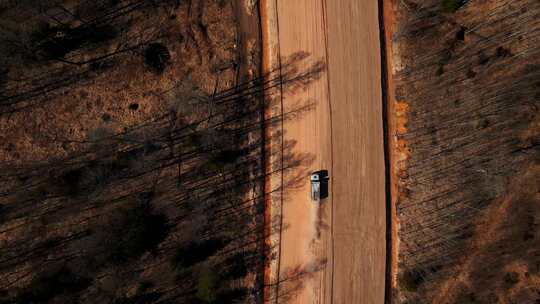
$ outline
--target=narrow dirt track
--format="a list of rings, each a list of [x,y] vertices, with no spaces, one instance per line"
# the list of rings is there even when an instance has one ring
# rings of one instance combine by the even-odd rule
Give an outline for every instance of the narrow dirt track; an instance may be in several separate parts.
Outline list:
[[[285,185],[289,184],[299,176],[305,181],[300,186],[285,187],[281,212],[283,224],[280,252],[279,273],[280,284],[278,294],[278,303],[380,303],[384,303],[386,254],[385,249],[385,166],[384,162],[380,49],[377,1],[339,0],[277,0],[278,50],[282,59],[300,52],[307,52],[311,61],[324,61],[327,71],[304,91],[286,92],[282,95],[283,112],[293,111],[303,104],[314,103],[314,109],[299,118],[283,122],[284,142],[295,142],[294,153],[313,155],[313,163],[283,172]],[[330,169],[330,197],[318,205],[310,200],[308,172],[319,169]]]

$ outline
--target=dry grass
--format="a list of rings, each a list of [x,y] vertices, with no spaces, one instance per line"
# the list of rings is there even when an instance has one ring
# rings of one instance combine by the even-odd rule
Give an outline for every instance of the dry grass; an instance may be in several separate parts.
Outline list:
[[[238,30],[233,2],[208,0],[174,1],[121,0],[117,1],[67,1],[0,2],[0,130],[0,277],[0,303],[9,303],[13,301],[59,303],[178,303],[192,299],[198,283],[197,276],[208,269],[220,268],[220,292],[250,290],[247,300],[256,300],[259,277],[247,287],[244,271],[227,259],[233,259],[248,268],[249,276],[258,276],[262,254],[259,247],[261,235],[258,213],[260,173],[256,169],[261,158],[259,100],[256,93],[247,97],[234,89],[239,75]],[[55,2],[80,17],[58,15],[68,28],[75,28],[110,8],[132,7],[110,22],[119,29],[114,39],[82,46],[59,58],[45,58],[39,52],[39,44],[30,46],[38,50],[35,54],[19,52],[22,40],[13,45],[5,41],[13,40],[5,29],[19,30],[19,37],[28,37],[44,22],[57,23],[53,17],[59,9]],[[223,240],[200,263],[183,268],[173,264],[181,248],[213,239]],[[145,61],[146,48],[154,42],[166,46],[170,59],[163,72],[149,67]],[[229,100],[216,105],[212,97],[215,92],[221,92],[220,98]],[[91,61],[117,50],[126,50],[107,58]],[[235,277],[234,283],[224,277],[229,271]],[[82,65],[65,62],[91,60]],[[257,66],[245,67],[257,75]],[[248,200],[244,195],[249,190],[253,196]]]
[[[399,278],[405,278],[407,273],[414,273],[415,288],[396,290],[398,303],[532,303],[538,299],[538,262],[540,247],[537,242],[539,214],[538,177],[539,146],[540,52],[536,46],[540,44],[540,4],[536,1],[501,1],[469,1],[454,12],[445,11],[440,1],[393,1],[396,14],[396,29],[393,36],[395,98],[401,114],[397,140],[401,153],[407,152],[408,158],[399,161],[397,214],[399,222]]]
[[[26,92],[38,89],[37,96],[22,96],[15,107],[2,107],[0,112],[7,113],[0,117],[1,140],[0,149],[0,161],[28,161],[57,156],[65,156],[78,150],[74,142],[84,140],[93,129],[105,127],[118,131],[137,125],[166,112],[169,105],[167,98],[159,95],[181,84],[189,83],[208,94],[213,92],[217,82],[219,90],[234,86],[236,74],[235,63],[237,62],[235,16],[230,3],[222,7],[215,1],[195,1],[189,6],[187,2],[175,9],[174,0],[156,8],[149,5],[126,14],[125,20],[132,19],[124,32],[114,40],[95,49],[82,49],[70,56],[76,59],[93,57],[118,48],[125,48],[142,43],[158,42],[167,46],[171,56],[171,64],[158,76],[144,65],[144,46],[112,57],[99,64],[76,66],[57,61],[41,61],[29,65],[18,56],[3,56],[1,64],[8,72],[5,76],[8,80],[3,85],[2,96],[16,96]],[[35,13],[22,5],[2,12],[2,22],[8,23],[13,16],[29,15],[22,30],[32,32],[35,23],[43,22],[44,17]],[[40,87],[59,79],[68,79],[65,84],[55,89],[39,91]],[[131,104],[139,104],[136,110],[130,109]],[[45,18],[50,24],[55,22]],[[78,1],[65,1],[69,4]],[[53,13],[59,10],[50,9]]]

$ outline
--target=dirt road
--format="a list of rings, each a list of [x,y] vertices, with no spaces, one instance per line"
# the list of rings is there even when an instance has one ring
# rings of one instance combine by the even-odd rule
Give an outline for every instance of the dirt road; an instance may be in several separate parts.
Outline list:
[[[303,91],[284,92],[282,96],[282,109],[285,113],[295,110],[302,103],[315,103],[314,109],[296,119],[283,122],[284,142],[294,142],[294,153],[313,155],[313,162],[283,172],[284,185],[289,185],[299,176],[303,179],[301,184],[290,187],[285,186],[281,210],[283,225],[279,258],[279,281],[277,303],[384,303],[385,273],[385,173],[384,164],[380,49],[377,1],[341,0],[274,0],[276,12],[277,52],[282,61],[299,52],[307,52],[311,61],[323,61],[327,67],[325,73]],[[330,196],[319,205],[310,200],[308,171],[328,168],[331,177]]]

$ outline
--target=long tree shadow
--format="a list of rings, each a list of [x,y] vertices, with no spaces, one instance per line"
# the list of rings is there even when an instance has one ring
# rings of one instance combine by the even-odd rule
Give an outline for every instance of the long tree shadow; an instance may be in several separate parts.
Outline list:
[[[41,1],[36,7],[24,4],[2,7],[0,29],[1,51],[4,57],[1,63],[0,74],[4,74],[0,81],[0,115],[14,113],[53,101],[78,85],[88,83],[110,69],[124,63],[120,58],[128,55],[145,56],[152,69],[162,70],[162,60],[151,60],[169,55],[162,52],[155,55],[151,52],[163,37],[164,27],[169,26],[157,21],[152,23],[144,22],[146,14],[149,10],[158,11],[166,11],[178,6],[176,1],[131,0],[129,1],[79,1],[76,5],[54,1]],[[140,29],[133,24],[145,24],[146,28]]]
[[[299,54],[286,61],[281,69],[247,83],[207,96],[203,94],[187,94],[181,85],[176,85],[165,92],[155,93],[162,98],[169,98],[171,106],[151,119],[119,133],[101,127],[85,140],[58,137],[53,139],[78,145],[77,152],[64,157],[31,163],[0,163],[1,194],[0,215],[0,278],[0,303],[22,302],[79,303],[162,303],[178,301],[194,303],[230,303],[234,301],[261,302],[264,266],[274,249],[264,247],[266,239],[264,197],[305,182],[306,169],[313,160],[313,155],[295,152],[296,141],[285,141],[280,153],[279,163],[272,165],[273,170],[267,173],[264,161],[266,143],[284,135],[284,130],[275,130],[269,139],[263,136],[265,130],[283,121],[298,119],[313,109],[315,103],[300,101],[291,111],[264,119],[265,106],[262,94],[270,89],[301,90],[320,77],[324,67],[320,62],[310,63],[303,71],[297,67],[310,58],[305,54]],[[299,172],[297,177],[265,192],[264,182],[269,177],[293,169]],[[283,229],[276,218],[271,220],[273,234]]]

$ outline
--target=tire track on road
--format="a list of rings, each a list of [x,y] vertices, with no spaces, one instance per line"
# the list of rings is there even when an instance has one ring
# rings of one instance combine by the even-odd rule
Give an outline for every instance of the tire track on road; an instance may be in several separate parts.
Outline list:
[[[325,60],[326,72],[319,81],[297,95],[282,91],[280,106],[284,113],[300,99],[313,99],[317,105],[313,112],[299,120],[281,122],[283,147],[288,140],[297,141],[295,151],[301,153],[314,153],[315,161],[308,170],[327,168],[331,171],[330,194],[328,201],[318,206],[320,216],[315,216],[315,222],[325,225],[320,239],[314,244],[309,233],[311,228],[313,204],[303,193],[309,190],[309,182],[304,182],[296,189],[282,189],[280,202],[282,207],[281,227],[287,226],[287,231],[280,231],[279,272],[280,281],[290,269],[300,266],[300,273],[312,273],[301,280],[305,283],[291,303],[307,304],[316,303],[348,303],[355,304],[384,303],[384,285],[385,247],[384,176],[383,135],[380,119],[384,116],[381,112],[379,33],[377,9],[372,2],[357,2],[353,0],[341,0],[336,2],[305,0],[285,1],[275,0],[280,30],[278,38],[280,58],[299,52],[309,53],[314,60]],[[277,294],[281,296],[287,286],[276,286]],[[328,257],[326,265],[314,263],[323,260]],[[282,176],[282,185],[287,184],[287,177]]]
[[[333,183],[331,180],[330,184],[331,202],[330,233],[331,253],[330,251],[331,261],[330,296],[330,304],[333,304],[334,296],[333,297],[334,283],[334,214]],[[330,79],[331,75],[328,73],[328,69],[326,69],[327,73],[328,108],[330,127],[330,147],[331,145],[330,154],[330,171],[332,175],[334,171],[333,150],[333,129],[332,106],[332,92],[330,84]],[[322,4],[323,12],[325,50],[326,57],[325,59],[327,66],[329,63],[328,33],[327,12],[327,0],[321,0]],[[326,294],[326,287],[325,292]]]

